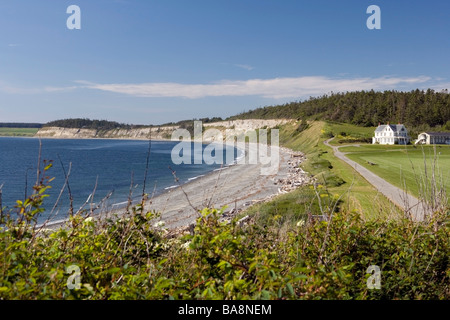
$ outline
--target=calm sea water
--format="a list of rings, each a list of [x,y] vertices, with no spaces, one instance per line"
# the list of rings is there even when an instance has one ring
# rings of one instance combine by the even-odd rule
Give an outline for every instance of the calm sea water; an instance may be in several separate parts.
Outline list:
[[[39,221],[43,223],[48,217],[65,182],[64,170],[68,171],[71,163],[71,171],[69,181],[69,186],[74,199],[74,210],[79,209],[86,201],[95,188],[94,203],[100,203],[103,198],[111,192],[112,196],[104,203],[105,209],[109,209],[126,204],[133,175],[133,200],[139,200],[143,190],[143,186],[149,142],[145,141],[123,140],[74,140],[42,139],[42,147],[41,160],[53,160],[53,167],[48,171],[48,175],[55,178],[51,185],[50,196],[45,203],[46,212],[40,216]],[[32,187],[35,183],[39,151],[39,140],[31,138],[16,138],[0,137],[0,187],[3,183],[2,194],[2,200],[3,206],[13,210],[16,200],[23,200],[26,194],[32,194]],[[171,159],[171,151],[178,142],[164,141],[152,141],[150,158],[146,186],[146,193],[152,194],[155,190],[157,194],[177,185],[169,166],[175,171],[180,183],[185,183],[220,168],[220,165],[192,164],[174,165]],[[66,217],[70,204],[68,192],[66,188],[56,209],[57,215],[54,219],[62,219]],[[239,151],[235,150],[235,155],[238,156]]]

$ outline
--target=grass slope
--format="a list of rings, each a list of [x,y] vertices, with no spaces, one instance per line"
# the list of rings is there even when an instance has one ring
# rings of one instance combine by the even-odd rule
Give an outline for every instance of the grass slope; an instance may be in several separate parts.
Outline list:
[[[386,217],[399,214],[399,210],[364,179],[350,166],[334,156],[331,149],[323,144],[324,140],[328,139],[331,131],[344,130],[348,131],[347,137],[354,137],[362,132],[355,131],[355,126],[346,125],[340,126],[320,121],[310,122],[308,129],[298,132],[299,123],[292,123],[280,127],[280,144],[291,149],[304,152],[308,160],[302,165],[303,169],[317,178],[318,182],[322,184],[327,194],[326,198],[320,199],[324,206],[331,204],[330,199],[341,198],[340,207],[349,211],[356,210],[366,218]],[[317,215],[318,207],[318,202],[314,193],[311,193],[309,187],[303,187],[287,195],[283,195],[268,203],[253,207],[246,212],[252,214],[259,213],[265,220],[268,215],[274,216],[281,215],[285,221],[296,222],[307,210]],[[366,127],[361,130],[367,132]]]

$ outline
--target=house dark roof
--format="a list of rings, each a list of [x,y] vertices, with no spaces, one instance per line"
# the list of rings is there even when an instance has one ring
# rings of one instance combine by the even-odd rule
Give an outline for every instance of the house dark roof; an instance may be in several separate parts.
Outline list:
[[[450,132],[424,132],[427,134],[434,137],[437,136],[439,136],[450,137]]]
[[[381,125],[376,128],[375,132],[379,132],[383,131],[386,127],[387,126],[389,126],[393,132],[398,132],[403,128],[405,128],[404,125],[400,124],[396,125],[392,125],[388,124],[390,125]]]

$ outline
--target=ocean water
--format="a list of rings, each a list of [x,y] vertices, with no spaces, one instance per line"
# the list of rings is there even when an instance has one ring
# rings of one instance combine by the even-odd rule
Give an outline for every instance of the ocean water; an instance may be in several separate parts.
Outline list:
[[[73,207],[76,212],[88,199],[93,194],[85,208],[89,210],[91,202],[97,205],[102,204],[102,210],[109,210],[126,205],[131,188],[133,201],[138,201],[142,193],[149,145],[148,141],[96,139],[88,140],[42,139],[41,158],[41,170],[44,166],[42,160],[53,160],[53,167],[46,173],[55,179],[51,182],[50,197],[45,200],[44,206],[46,210],[37,221],[42,222],[50,217],[54,220],[66,218],[70,205],[68,188],[66,187],[53,213],[51,212],[65,181],[64,169],[68,173],[70,167],[69,185],[73,198]],[[2,186],[2,204],[6,211],[13,210],[17,200],[22,200],[33,192],[32,186],[36,183],[40,144],[38,139],[30,138],[18,138],[0,137],[0,186]],[[170,141],[152,141],[150,147],[150,157],[145,192],[149,194],[159,194],[178,185],[171,170],[174,170],[180,183],[186,183],[220,168],[221,164],[184,164],[176,165],[172,162],[171,155],[172,149],[179,143]],[[240,152],[235,148],[234,153],[236,157],[240,156]],[[192,158],[194,157],[194,147],[192,142]],[[100,201],[112,193],[106,201]],[[233,163],[227,163],[224,155],[225,166]],[[202,145],[202,151],[206,145]]]

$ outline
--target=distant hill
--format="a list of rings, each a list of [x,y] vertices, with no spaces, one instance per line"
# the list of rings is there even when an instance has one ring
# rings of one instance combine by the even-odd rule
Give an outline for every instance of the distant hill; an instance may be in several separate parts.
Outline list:
[[[0,123],[0,128],[40,128],[44,125],[43,124],[37,123]]]
[[[280,105],[263,107],[236,115],[226,120],[245,119],[275,119],[279,118],[310,119],[326,120],[353,124],[361,126],[376,126],[380,123],[402,123],[414,127],[426,126],[433,127],[441,126],[450,131],[450,95],[448,91],[438,92],[430,89],[426,91],[416,90],[409,92],[387,91],[382,92],[368,91],[362,91],[343,93],[335,93],[301,102],[293,102]]]
[[[147,127],[143,125],[134,125],[119,123],[114,121],[100,120],[92,120],[85,118],[74,118],[72,119],[65,119],[52,121],[45,124],[44,127],[59,127],[63,128],[84,129],[104,130],[121,129],[130,129]]]
[[[114,121],[100,120],[92,120],[85,118],[75,118],[71,119],[67,119],[57,120],[49,122],[41,127],[55,127],[75,129],[89,129],[100,130],[127,129],[125,130],[136,129],[149,128],[171,126],[178,126],[189,130],[193,130],[194,126],[194,120],[182,120],[182,121],[166,123],[161,125],[141,125],[127,124],[119,123]],[[198,120],[204,123],[209,123],[213,122],[222,121],[222,118],[218,117],[212,118],[202,118]]]

